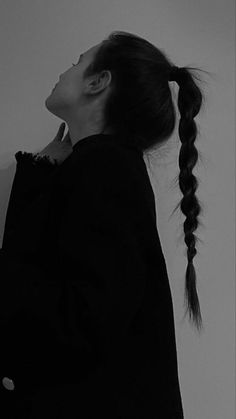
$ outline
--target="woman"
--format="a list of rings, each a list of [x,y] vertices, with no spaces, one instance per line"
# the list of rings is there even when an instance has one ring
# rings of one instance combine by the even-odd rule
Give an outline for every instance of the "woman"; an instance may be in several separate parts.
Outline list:
[[[38,154],[16,152],[17,167],[7,212],[1,258],[1,265],[4,275],[1,310],[1,329],[6,345],[2,370],[2,391],[5,401],[6,417],[45,418],[145,418],[182,419],[184,415],[179,382],[172,299],[165,262],[156,225],[155,199],[142,154],[154,146],[158,148],[170,138],[175,128],[176,118],[169,82],[176,81],[179,86],[178,105],[181,117],[179,131],[181,143],[179,184],[184,196],[180,207],[186,218],[184,228],[188,262],[186,274],[186,297],[190,316],[199,331],[202,325],[193,259],[196,254],[194,230],[198,227],[199,204],[195,194],[197,182],[192,170],[197,161],[198,153],[194,145],[197,134],[195,119],[201,108],[203,96],[189,69],[175,67],[161,51],[146,40],[126,32],[113,32],[107,39],[82,54],[79,61],[62,74],[59,81],[45,102],[47,109],[67,123],[68,132],[62,141],[66,123],[62,123],[54,140]]]

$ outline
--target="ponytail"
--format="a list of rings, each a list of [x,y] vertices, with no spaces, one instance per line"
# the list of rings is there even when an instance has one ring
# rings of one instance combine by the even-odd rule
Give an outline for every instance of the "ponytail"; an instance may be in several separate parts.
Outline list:
[[[179,162],[180,171],[178,179],[183,197],[179,205],[186,218],[184,225],[185,242],[187,246],[187,257],[188,263],[186,272],[185,289],[185,300],[190,316],[199,331],[202,327],[202,321],[199,302],[196,287],[196,275],[193,260],[196,254],[196,242],[198,238],[193,234],[199,224],[198,218],[201,208],[195,193],[198,186],[198,182],[192,171],[198,159],[199,154],[194,144],[197,136],[197,128],[194,118],[199,113],[204,97],[200,88],[194,80],[189,68],[179,68],[171,64],[170,60],[164,52],[146,40],[134,34],[122,31],[114,31],[104,40],[96,53],[93,61],[85,71],[84,78],[99,73],[105,69],[110,71],[112,75],[112,89],[104,108],[104,119],[107,126],[112,129],[119,139],[143,152],[158,149],[166,143],[173,133],[176,125],[176,114],[170,87],[168,82],[174,80],[179,84],[178,107],[180,112],[179,137],[182,144],[180,149]]]
[[[182,144],[180,149],[179,160],[180,173],[179,174],[179,186],[183,196],[180,202],[177,206],[174,211],[180,206],[181,210],[187,218],[183,224],[185,237],[184,240],[187,246],[187,258],[188,262],[186,271],[185,282],[185,303],[186,307],[185,316],[189,312],[190,319],[196,326],[199,332],[202,328],[202,320],[199,301],[196,286],[196,273],[193,263],[193,259],[197,252],[196,247],[196,237],[193,233],[197,228],[199,224],[198,217],[201,211],[200,205],[195,193],[198,186],[198,182],[192,171],[198,160],[198,151],[194,144],[197,136],[197,127],[194,118],[199,113],[202,103],[202,94],[193,80],[191,73],[185,68],[173,67],[170,73],[169,81],[176,81],[179,85],[178,106],[180,114],[179,131],[179,137]]]

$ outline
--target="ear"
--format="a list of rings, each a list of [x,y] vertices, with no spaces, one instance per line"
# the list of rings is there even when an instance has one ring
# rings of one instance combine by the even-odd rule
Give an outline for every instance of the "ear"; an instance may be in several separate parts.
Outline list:
[[[111,72],[107,70],[104,70],[97,74],[91,79],[87,85],[87,93],[92,94],[96,94],[101,91],[105,90],[111,83],[112,79]]]

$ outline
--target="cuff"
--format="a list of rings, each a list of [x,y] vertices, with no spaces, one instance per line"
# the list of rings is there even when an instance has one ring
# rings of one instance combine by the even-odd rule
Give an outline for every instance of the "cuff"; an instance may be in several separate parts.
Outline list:
[[[36,153],[17,151],[19,152],[15,153],[15,158],[18,163],[21,162],[28,165],[38,166],[41,167],[58,166],[58,164],[56,160],[54,158],[53,161],[46,155],[42,156],[37,155],[40,153]]]

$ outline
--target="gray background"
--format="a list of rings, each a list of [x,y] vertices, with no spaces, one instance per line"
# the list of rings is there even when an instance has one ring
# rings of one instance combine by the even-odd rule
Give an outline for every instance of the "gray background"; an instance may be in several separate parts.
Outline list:
[[[7,205],[16,166],[14,155],[18,150],[37,151],[47,145],[55,136],[61,120],[48,112],[43,103],[61,74],[86,50],[101,41],[113,30],[124,30],[142,36],[167,52],[176,65],[182,66],[187,65],[200,67],[215,74],[211,77],[202,75],[206,83],[203,87],[207,97],[206,107],[196,118],[200,131],[196,146],[201,151],[204,160],[198,163],[194,171],[200,182],[197,194],[203,205],[203,213],[201,220],[205,227],[199,227],[195,234],[204,242],[198,244],[198,253],[194,260],[197,273],[197,286],[205,329],[200,337],[195,333],[187,319],[183,323],[184,305],[184,276],[186,267],[185,242],[179,238],[182,232],[184,217],[177,211],[169,221],[169,215],[182,196],[177,186],[173,187],[173,180],[179,174],[178,159],[180,144],[177,133],[178,121],[175,134],[168,144],[169,152],[151,160],[151,165],[148,169],[155,194],[158,214],[158,227],[167,264],[174,306],[180,382],[186,419],[230,419],[234,418],[235,328],[235,288],[234,284],[235,274],[235,59],[235,8],[233,0],[160,0],[95,0],[35,0],[1,1],[0,9],[1,47],[0,87],[1,95],[0,107],[1,129],[0,156],[0,237],[2,241]],[[178,86],[173,83],[173,97],[177,96]]]

